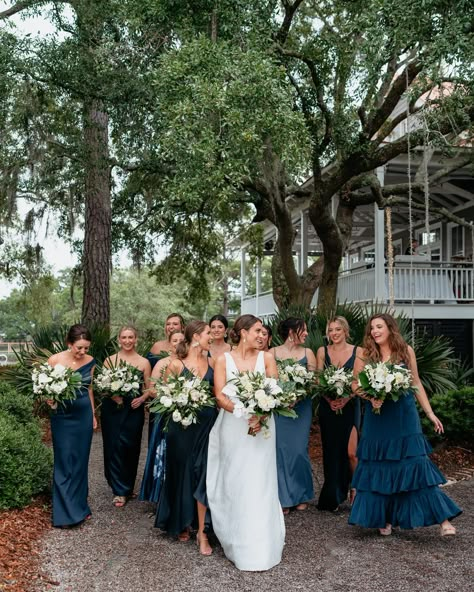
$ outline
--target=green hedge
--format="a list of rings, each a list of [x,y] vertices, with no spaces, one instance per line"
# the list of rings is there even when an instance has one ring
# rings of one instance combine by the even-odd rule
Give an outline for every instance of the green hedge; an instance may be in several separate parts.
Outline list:
[[[437,442],[442,440],[446,440],[452,443],[461,443],[473,449],[474,443],[474,386],[468,386],[459,389],[447,391],[446,393],[434,395],[429,399],[434,412],[443,424],[445,430],[444,435],[438,435],[434,433],[432,424],[425,415],[421,412],[423,427],[425,432],[432,441]]]
[[[33,496],[40,493],[48,488],[51,480],[52,460],[52,450],[42,443],[40,422],[33,414],[33,407],[31,399],[14,391],[10,386],[0,382],[0,509],[7,509],[15,507],[23,507],[31,502]]]

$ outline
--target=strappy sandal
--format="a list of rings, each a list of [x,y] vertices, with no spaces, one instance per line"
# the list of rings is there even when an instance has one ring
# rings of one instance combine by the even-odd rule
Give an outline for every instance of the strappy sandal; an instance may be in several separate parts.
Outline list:
[[[208,540],[206,536],[206,540],[208,544],[208,548],[204,553],[201,549],[201,539],[198,532],[196,538],[196,542],[199,548],[199,550],[200,554],[204,556],[208,556],[212,555],[213,551],[213,550],[210,545]]]
[[[452,536],[456,535],[456,529],[453,525],[449,523],[450,524],[440,525],[440,536]]]
[[[356,495],[356,490],[355,488],[351,488],[349,494],[349,504],[352,506],[354,502]]]
[[[127,501],[125,496],[115,496],[113,499],[113,504],[116,508],[120,508],[125,506],[126,502]]]
[[[299,504],[294,508],[298,511],[303,511],[307,510],[308,506],[308,504],[306,503],[302,503],[300,504]]]

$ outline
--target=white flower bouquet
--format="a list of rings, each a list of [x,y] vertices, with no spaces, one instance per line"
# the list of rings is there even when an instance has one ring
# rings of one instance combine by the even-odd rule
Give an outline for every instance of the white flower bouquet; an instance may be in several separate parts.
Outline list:
[[[304,366],[297,361],[290,359],[285,360],[277,360],[277,365],[280,384],[292,383],[290,387],[294,389],[298,399],[306,398],[306,397],[314,395],[315,377],[315,373],[307,370]]]
[[[353,375],[353,371],[342,367],[340,368],[334,365],[330,365],[320,372],[318,377],[319,383],[319,392],[325,397],[333,401],[343,398],[349,398],[352,394],[351,385],[354,378]],[[335,414],[342,414],[342,409],[337,409]]]
[[[103,396],[107,396],[111,397],[115,396],[135,398],[140,395],[140,386],[143,380],[141,371],[137,368],[121,360],[116,366],[108,367],[102,366],[94,379],[94,384],[95,390]]]
[[[293,407],[298,398],[294,389],[290,383],[281,383],[277,379],[268,377],[258,372],[240,372],[235,378],[227,383],[222,391],[234,404],[233,414],[237,417],[248,419],[255,415],[259,418],[263,428],[262,432],[266,438],[269,434],[268,428],[265,417],[273,413],[293,418],[297,417]],[[249,435],[256,436],[253,431],[249,428]]]
[[[358,384],[367,395],[375,399],[383,401],[388,400],[397,401],[401,396],[406,395],[409,389],[414,390],[412,384],[412,376],[410,370],[404,366],[387,362],[373,362],[367,364],[358,376]],[[373,408],[373,412],[379,414],[381,410]]]
[[[196,423],[198,413],[205,407],[213,407],[216,403],[211,391],[209,383],[197,377],[190,377],[170,375],[166,382],[156,381],[156,397],[148,406],[150,411],[159,414],[163,416],[164,425],[163,430],[167,431],[170,420],[181,425],[184,428]]]
[[[82,384],[82,379],[81,374],[68,367],[58,364],[53,367],[47,363],[43,363],[35,366],[32,372],[33,392],[34,398],[42,402],[49,400],[53,400],[52,408],[57,409],[58,405],[65,405],[65,401],[72,401],[76,399],[77,395],[77,390],[81,388]]]

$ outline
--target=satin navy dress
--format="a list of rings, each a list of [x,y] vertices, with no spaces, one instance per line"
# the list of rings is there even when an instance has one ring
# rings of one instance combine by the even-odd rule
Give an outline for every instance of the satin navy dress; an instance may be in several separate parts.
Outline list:
[[[447,481],[428,456],[432,449],[422,434],[421,425],[412,391],[395,402],[388,400],[383,403],[380,415],[373,413],[370,401],[365,401],[364,421],[361,439],[357,450],[358,464],[352,481],[357,492],[349,519],[349,523],[371,528],[384,528],[387,523],[406,529],[437,524],[455,517],[462,511],[438,486]]]
[[[358,397],[353,397],[342,409],[342,414],[335,413],[331,408],[327,400],[321,396],[319,406],[319,418],[323,455],[324,482],[317,505],[318,509],[332,511],[336,510],[340,504],[346,500],[351,480],[351,472],[348,455],[348,445],[351,433],[354,426],[358,432],[360,428],[360,401]],[[343,366],[346,370],[353,370],[357,348],[354,347],[352,355]],[[331,366],[331,361],[327,348],[325,346],[325,367]]]
[[[165,531],[171,535],[177,535],[182,532],[188,527],[197,527],[197,513],[196,500],[208,507],[206,488],[207,460],[209,434],[217,416],[216,407],[205,407],[198,415],[198,422],[185,428],[170,419],[169,428],[166,434],[166,454],[165,479],[161,489],[156,512],[155,526]],[[203,379],[209,382],[212,388],[214,372],[210,365]],[[181,375],[192,378],[194,376],[188,368],[184,367]],[[210,522],[207,517],[206,523]]]
[[[51,413],[51,427],[54,457],[52,505],[52,522],[55,527],[75,525],[83,521],[91,512],[88,502],[88,466],[93,430],[93,412],[88,389],[91,383],[92,375],[92,370],[96,362],[92,360],[76,370],[82,375],[82,386],[77,392],[77,399],[67,402]]]
[[[151,431],[149,436],[147,456],[140,490],[139,499],[142,501],[158,502],[161,489],[165,474],[166,452],[166,441],[165,434],[162,429],[161,415],[157,414],[153,414],[155,418],[153,422]]]
[[[312,408],[312,401],[308,399],[303,399],[296,404],[294,409],[298,417],[294,419],[275,414],[276,438],[276,449],[278,480],[278,487],[280,503],[283,508],[293,507],[313,499],[314,495],[312,471],[308,450],[308,444],[313,415]],[[307,359],[306,355],[297,361],[307,369]]]
[[[122,396],[123,404],[119,406],[111,397],[104,397],[102,404],[101,423],[103,439],[104,465],[104,471],[106,479],[114,494],[118,496],[129,496],[133,493],[139,461],[143,426],[144,422],[144,404],[134,409],[131,407],[132,397]]]

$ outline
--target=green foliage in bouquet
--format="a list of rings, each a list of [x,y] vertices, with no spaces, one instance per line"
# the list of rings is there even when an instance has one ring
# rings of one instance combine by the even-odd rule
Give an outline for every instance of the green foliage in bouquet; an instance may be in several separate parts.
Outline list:
[[[432,422],[422,413],[421,415],[424,432],[428,435],[429,439],[434,442],[447,441],[454,444],[458,443],[468,447],[474,451],[474,443],[473,439],[474,429],[474,387],[468,386],[463,388],[451,390],[441,393],[436,394],[430,398],[430,403],[435,414],[443,424],[444,428],[444,434],[439,435],[434,432]]]
[[[33,414],[33,403],[29,397],[16,392],[12,387],[0,382],[0,509],[6,509],[25,506],[31,502],[32,497],[47,489],[50,485],[52,466],[52,450],[42,443],[40,421]]]

